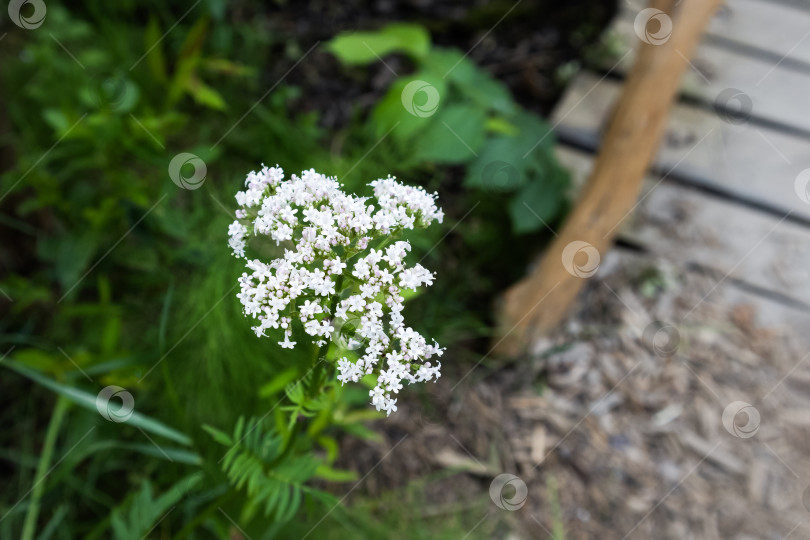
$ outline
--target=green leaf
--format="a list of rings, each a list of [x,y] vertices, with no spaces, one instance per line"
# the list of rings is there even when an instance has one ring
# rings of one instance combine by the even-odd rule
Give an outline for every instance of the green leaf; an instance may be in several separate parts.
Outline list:
[[[418,136],[415,153],[415,158],[422,161],[431,161],[439,163],[463,163],[475,159],[477,151],[481,149],[484,141],[484,132],[485,116],[482,109],[467,105],[449,105],[440,112],[428,128]]]
[[[326,435],[320,435],[316,440],[327,452],[327,461],[330,463],[334,462],[338,455],[339,447],[337,440],[330,436]]]
[[[199,62],[208,27],[208,18],[204,17],[197,21],[189,31],[185,38],[179,54],[174,74],[172,78],[168,94],[168,102],[170,105],[176,103],[184,92],[190,92],[193,85],[192,81],[194,77],[195,70]]]
[[[525,186],[509,203],[509,212],[512,222],[514,232],[518,234],[532,232],[543,228],[555,218],[561,206],[562,191],[555,189],[549,189],[548,185],[538,181],[534,181]]]
[[[506,192],[513,191],[526,184],[528,170],[533,166],[533,162],[525,161],[520,154],[517,137],[509,136],[499,136],[487,140],[478,156],[468,167],[465,182],[466,187],[495,192]]]
[[[53,108],[47,108],[42,111],[43,120],[58,134],[64,133],[69,128],[71,124],[64,113],[61,110]]]
[[[425,292],[425,288],[417,288],[416,290],[408,288],[401,291],[399,295],[403,297],[403,302],[407,302],[421,295]]]
[[[150,480],[144,480],[140,490],[130,495],[124,503],[113,510],[110,521],[116,540],[136,540],[145,538],[172,507],[178,503],[184,496],[200,483],[203,477],[203,473],[195,473],[180,480],[159,497],[155,497]]]
[[[477,65],[460,51],[455,49],[434,48],[424,62],[425,69],[434,75],[447,80],[464,96],[486,110],[496,111],[506,115],[515,114],[517,108],[511,94],[505,84],[496,79],[485,70]]]
[[[225,433],[207,424],[202,426],[203,429],[213,437],[215,441],[225,446],[232,446],[233,442],[231,438]]]
[[[357,480],[357,474],[355,471],[334,469],[326,465],[319,465],[316,470],[314,476],[321,479],[332,482],[351,482]]]
[[[501,117],[493,117],[487,119],[486,126],[486,130],[489,132],[510,136],[514,136],[518,135],[519,131],[515,125]]]
[[[144,443],[124,443],[116,441],[112,441],[115,448],[129,450],[174,463],[181,463],[189,465],[200,466],[203,464],[202,458],[196,453],[180,448],[175,448]]]
[[[80,389],[65,385],[47,377],[38,372],[28,368],[9,358],[1,361],[14,371],[63,396],[80,406],[93,412],[97,412],[96,400],[97,396]],[[186,435],[166,425],[159,421],[134,411],[126,422],[131,425],[158,436],[164,437],[187,446],[192,444],[192,440]]]
[[[205,428],[220,442],[230,447],[223,460],[222,469],[227,476],[231,485],[238,490],[245,489],[248,497],[244,513],[249,514],[256,508],[263,508],[266,515],[273,515],[276,522],[288,521],[294,516],[302,501],[302,491],[312,494],[313,489],[304,487],[304,482],[313,477],[318,467],[318,462],[312,454],[294,455],[285,451],[283,440],[274,429],[265,427],[260,419],[252,418],[246,422],[241,416],[236,425],[230,440],[235,441],[232,445],[226,442],[221,433],[212,428]]]
[[[214,110],[225,110],[227,107],[225,101],[219,93],[211,87],[202,82],[198,77],[191,77],[189,81],[187,89],[197,103]]]
[[[407,143],[418,133],[434,123],[435,119],[435,112],[442,110],[442,100],[445,96],[446,90],[446,84],[441,78],[425,73],[418,73],[410,77],[403,77],[396,80],[382,99],[377,104],[371,114],[370,120],[374,130],[374,136],[380,138],[389,132],[392,139],[401,143]]]
[[[79,234],[65,234],[52,238],[49,246],[43,248],[50,251],[44,258],[53,260],[57,278],[64,291],[67,291],[79,281],[81,275],[89,264],[92,257],[99,246],[100,238],[95,232],[89,230]],[[70,292],[74,294],[81,288],[77,286]]]
[[[362,65],[374,62],[387,55],[396,52],[401,52],[417,60],[426,56],[430,49],[430,37],[427,31],[419,25],[403,23],[389,24],[378,31],[363,31],[340,34],[326,44],[326,49],[336,56],[346,65]]]
[[[539,178],[548,184],[559,183],[564,189],[565,178],[553,182],[545,179],[549,176],[563,174],[553,154],[554,138],[548,125],[538,117],[525,111],[507,119],[516,130],[514,135],[498,135],[488,139],[476,158],[468,168],[464,186],[496,192],[510,192],[522,187],[532,180]]]
[[[120,76],[113,76],[85,86],[79,91],[82,102],[88,106],[107,112],[117,114],[125,114],[133,110],[140,98],[140,89],[134,82],[127,78]]]
[[[165,82],[167,78],[166,62],[162,47],[162,35],[156,18],[151,16],[147,26],[144,38],[145,40],[145,50],[148,51],[146,60],[153,79],[160,82]]]
[[[125,357],[121,358],[116,358],[84,368],[86,373],[90,376],[100,375],[135,366],[139,364],[139,360],[134,357]]]
[[[61,358],[55,355],[39,349],[33,348],[28,348],[15,351],[14,357],[22,364],[35,370],[52,373],[57,373],[61,372],[61,364],[64,357]]]
[[[294,381],[299,375],[299,371],[293,368],[289,368],[273,376],[272,380],[261,387],[259,391],[260,397],[265,398],[273,396],[286,387],[290,383]]]

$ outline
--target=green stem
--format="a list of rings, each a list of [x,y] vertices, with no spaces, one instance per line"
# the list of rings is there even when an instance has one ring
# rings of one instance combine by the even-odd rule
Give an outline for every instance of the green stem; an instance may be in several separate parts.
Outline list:
[[[316,351],[313,368],[313,375],[307,390],[307,395],[310,397],[315,397],[318,393],[322,384],[324,369],[324,362],[320,362],[322,358],[324,358],[328,350],[330,343],[327,342]]]
[[[57,437],[70,403],[66,397],[59,395],[56,402],[47,430],[42,451],[35,474],[30,503],[27,512],[21,537],[24,540],[32,540],[34,535],[40,507],[41,499],[44,492],[46,478],[51,462]]]
[[[291,451],[296,437],[297,437],[300,430],[300,422],[296,421],[289,433],[283,449],[281,453],[268,464],[268,469],[272,469],[286,458]],[[292,414],[298,414],[296,411]]]
[[[161,367],[164,380],[170,400],[177,416],[179,418],[185,423],[185,413],[180,404],[179,398],[177,394],[166,362],[162,362]]]

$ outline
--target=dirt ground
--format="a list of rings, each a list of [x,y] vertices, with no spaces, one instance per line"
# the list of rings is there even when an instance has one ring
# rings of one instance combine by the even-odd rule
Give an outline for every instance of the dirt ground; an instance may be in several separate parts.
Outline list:
[[[661,261],[619,250],[606,257],[598,274],[591,278],[575,309],[558,331],[536,342],[529,357],[509,363],[486,357],[471,371],[472,361],[454,367],[452,351],[447,356],[443,378],[418,399],[404,394],[399,412],[374,426],[386,438],[381,444],[345,439],[340,466],[360,471],[374,470],[355,493],[371,497],[402,486],[403,479],[425,477],[448,468],[455,473],[432,479],[424,488],[426,513],[441,513],[441,508],[471,508],[469,538],[546,538],[562,528],[566,538],[763,538],[810,538],[810,364],[806,336],[797,336],[787,329],[759,327],[756,322],[757,306],[726,301],[729,285],[714,276],[679,271]],[[501,488],[492,480],[505,472],[517,476]]]

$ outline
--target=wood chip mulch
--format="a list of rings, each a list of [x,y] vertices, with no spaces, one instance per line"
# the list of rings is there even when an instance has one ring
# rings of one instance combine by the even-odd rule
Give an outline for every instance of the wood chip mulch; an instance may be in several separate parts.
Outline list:
[[[724,302],[725,283],[718,284],[718,277],[677,271],[660,261],[612,252],[581,296],[575,310],[558,331],[536,342],[529,357],[512,363],[486,357],[471,373],[479,357],[447,369],[441,380],[416,397],[404,390],[399,413],[372,426],[385,437],[382,443],[344,439],[340,466],[357,470],[361,476],[376,466],[353,495],[372,497],[424,477],[422,514],[427,518],[466,509],[470,525],[469,538],[548,538],[561,529],[567,539],[584,538],[810,538],[810,357],[806,336],[797,336],[785,329],[759,327],[756,321],[757,306]],[[525,501],[515,500],[515,482],[500,495],[520,508],[513,511],[501,509],[490,498],[490,483],[501,473],[511,473],[528,486]]]

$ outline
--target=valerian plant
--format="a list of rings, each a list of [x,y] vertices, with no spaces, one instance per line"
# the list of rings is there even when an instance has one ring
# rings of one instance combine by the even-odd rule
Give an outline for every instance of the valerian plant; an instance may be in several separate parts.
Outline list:
[[[444,218],[436,203],[436,194],[429,194],[422,188],[403,185],[391,177],[372,181],[373,198],[346,194],[337,180],[310,170],[286,179],[278,166],[247,174],[246,190],[237,193],[237,219],[229,227],[229,244],[235,256],[245,259],[247,271],[239,278],[239,297],[245,314],[258,322],[252,329],[262,338],[270,328],[283,332],[282,348],[295,348],[299,341],[292,341],[296,327],[316,346],[310,380],[310,395],[317,395],[326,372],[336,371],[339,383],[356,382],[365,376],[376,375],[376,384],[370,392],[371,404],[388,414],[397,410],[396,396],[405,382],[409,384],[439,379],[441,365],[438,361],[444,350],[404,323],[403,310],[406,291],[433,284],[434,275],[418,263],[409,266],[404,260],[412,245],[397,238],[406,230],[425,227]],[[283,256],[267,261],[247,257],[247,249],[260,248],[261,241],[270,241],[284,248]],[[356,349],[331,361],[326,354],[333,343],[339,352]],[[348,324],[355,328],[348,345],[341,330]]]

